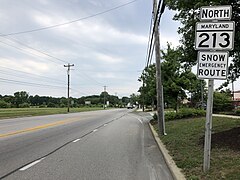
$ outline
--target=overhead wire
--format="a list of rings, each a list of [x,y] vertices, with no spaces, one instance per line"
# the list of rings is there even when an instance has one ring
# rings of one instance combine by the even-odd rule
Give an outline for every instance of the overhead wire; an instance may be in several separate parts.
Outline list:
[[[154,21],[152,33],[151,37],[150,46],[149,50],[147,54],[147,66],[145,67],[148,67],[150,63],[150,59],[152,58],[151,52],[153,55],[152,51],[153,53],[152,47],[154,47],[153,40],[154,35],[154,31],[155,27],[159,25],[160,19],[165,7],[164,1],[163,0],[159,0],[157,10],[157,12],[155,18],[153,13],[152,19],[154,16]]]
[[[63,23],[58,24],[44,27],[30,30],[23,31],[10,33],[5,34],[1,34],[0,36],[7,36],[23,34],[35,32],[45,30],[54,28],[65,25],[74,23],[80,21],[88,19],[94,17],[104,14],[108,13],[109,12],[120,8],[126,6],[135,2],[139,0],[134,0],[114,7],[101,12],[96,13],[82,18],[80,18],[70,21]]]
[[[115,7],[102,12],[97,13],[93,15],[88,16],[83,18],[81,18],[71,21],[64,23],[59,24],[46,27],[25,31],[13,33],[3,34],[1,32],[0,36],[9,40],[13,42],[16,42],[21,45],[28,48],[45,55],[56,60],[66,63],[68,63],[68,62],[59,58],[53,56],[45,52],[38,50],[27,45],[14,39],[14,40],[8,37],[5,36],[7,36],[19,34],[23,34],[31,32],[40,31],[46,29],[54,28],[60,26],[61,26],[83,20],[97,16],[111,11],[122,7],[128,5],[137,1],[138,0],[134,0],[129,2],[128,2]],[[21,51],[27,52],[29,54],[36,56],[36,54],[26,51],[26,50],[15,46],[2,41],[0,41],[1,43],[11,47],[13,47]],[[99,85],[102,86],[103,84],[92,78],[84,73],[87,78],[88,78],[94,81]],[[19,83],[26,83],[28,82],[22,82],[13,80],[9,80],[9,81]],[[30,84],[40,85],[41,84],[33,83],[28,83]],[[7,79],[4,80],[2,77],[2,81],[7,81]],[[54,62],[56,61],[51,61]]]
[[[0,78],[0,80],[1,82],[12,83],[10,84],[14,83],[23,85],[39,87],[52,88],[62,89],[64,88],[65,90],[65,87],[61,86],[57,86],[46,84],[33,83],[29,82],[23,81],[14,80],[5,78]]]

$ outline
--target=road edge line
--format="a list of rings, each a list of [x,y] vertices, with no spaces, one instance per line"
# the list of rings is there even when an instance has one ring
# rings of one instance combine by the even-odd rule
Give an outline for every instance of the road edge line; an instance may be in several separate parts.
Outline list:
[[[186,179],[183,173],[182,173],[180,168],[178,168],[175,162],[171,156],[170,156],[168,151],[165,146],[160,139],[157,133],[154,128],[149,121],[148,125],[149,124],[150,129],[157,144],[160,150],[161,151],[165,161],[175,180],[186,180]]]

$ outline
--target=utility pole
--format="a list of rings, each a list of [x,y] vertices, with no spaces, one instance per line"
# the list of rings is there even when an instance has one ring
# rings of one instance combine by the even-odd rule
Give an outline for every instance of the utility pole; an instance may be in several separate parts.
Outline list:
[[[69,68],[67,69],[68,81],[68,85],[67,96],[68,100],[67,98],[68,103],[68,107],[67,112],[69,112],[70,101],[69,100],[69,96],[70,82],[70,69],[71,71],[70,67],[74,66],[74,64],[69,64],[69,63],[66,65],[63,66]]]
[[[162,82],[161,73],[161,67],[160,46],[159,31],[159,27],[158,29],[159,24],[158,18],[159,10],[158,5],[160,8],[160,4],[157,3],[157,0],[153,0],[153,10],[154,26],[154,33],[155,49],[156,67],[156,81],[157,99],[157,105],[158,123],[159,135],[165,135],[164,118],[164,106]],[[164,3],[163,1],[160,14],[160,18],[163,12],[164,10]],[[161,2],[160,0],[159,3]],[[159,17],[159,21],[160,19]]]
[[[106,101],[106,87],[108,86],[104,86],[104,110],[106,107],[105,108]]]
[[[144,74],[145,70],[143,70],[143,84],[142,97],[142,109],[143,113],[145,110],[144,105],[145,107],[145,91],[144,93],[145,85],[145,72]]]

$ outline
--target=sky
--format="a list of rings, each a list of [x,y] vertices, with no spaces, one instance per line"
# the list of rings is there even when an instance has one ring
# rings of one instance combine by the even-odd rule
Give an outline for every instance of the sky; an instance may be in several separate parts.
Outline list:
[[[63,66],[69,64],[74,64],[70,72],[70,85],[71,89],[70,94],[73,97],[78,97],[96,94],[100,94],[106,85],[107,93],[121,97],[136,93],[141,85],[138,81],[138,79],[146,63],[146,58],[150,24],[152,15],[152,1],[146,0],[83,0],[16,0],[1,0],[0,13],[1,26],[0,35],[0,95],[11,95],[17,91],[26,91],[31,95],[51,96],[58,97],[66,96],[67,92],[67,68]],[[180,35],[176,32],[181,23],[171,20],[175,12],[166,9],[162,17],[160,26],[161,42],[161,48],[165,48],[168,41],[174,46],[179,45]],[[39,28],[43,30],[35,31],[31,31]],[[68,24],[64,23],[74,21],[76,21]],[[54,25],[65,24],[60,26]]]

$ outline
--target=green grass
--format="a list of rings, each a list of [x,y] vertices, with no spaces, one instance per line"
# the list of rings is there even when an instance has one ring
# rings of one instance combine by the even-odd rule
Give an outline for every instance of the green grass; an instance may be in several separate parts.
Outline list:
[[[161,139],[166,146],[177,165],[179,167],[182,169],[187,179],[208,179],[212,180],[227,179],[240,179],[240,136],[239,132],[240,126],[240,119],[236,119],[215,117],[213,119],[212,151],[211,152],[211,167],[209,172],[205,174],[202,169],[203,165],[203,151],[205,120],[205,118],[201,118],[187,119],[166,122],[166,126],[167,136],[162,136]],[[233,135],[234,129],[238,129],[237,134]],[[154,126],[157,131],[157,125],[154,125]],[[226,140],[223,139],[225,136]]]
[[[62,114],[67,113],[67,108],[10,108],[8,109],[0,109],[0,119],[9,118],[19,117],[32,116],[48,115],[55,114]],[[84,107],[82,108],[70,108],[70,113],[76,112],[80,112],[89,111],[100,110],[104,108],[94,107]]]

